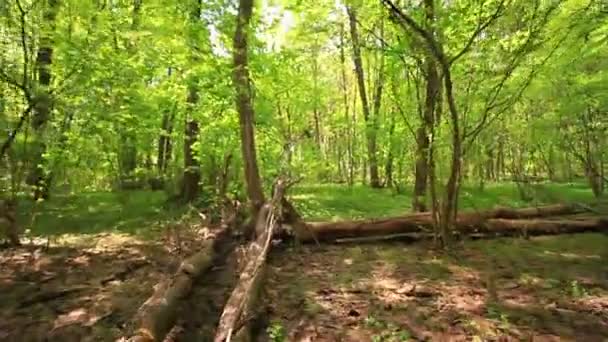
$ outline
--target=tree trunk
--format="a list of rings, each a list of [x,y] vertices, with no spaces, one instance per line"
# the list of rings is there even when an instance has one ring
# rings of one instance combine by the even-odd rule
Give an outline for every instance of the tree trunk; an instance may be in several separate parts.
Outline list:
[[[349,109],[348,86],[346,70],[345,41],[345,33],[344,24],[342,21],[340,28],[340,50],[341,72],[341,82],[343,97],[344,114],[346,126],[344,130],[345,132],[347,159],[346,167],[347,171],[347,182],[351,187],[354,182],[354,168],[353,145],[353,138],[350,133],[354,129],[352,120],[350,118]]]
[[[30,177],[31,182],[34,187],[34,199],[48,199],[50,195],[49,191],[51,180],[51,173],[45,160],[44,156],[47,147],[46,126],[50,119],[53,103],[52,95],[49,90],[51,84],[52,74],[51,69],[53,57],[53,39],[56,17],[60,3],[59,0],[48,0],[43,15],[43,21],[38,50],[35,63],[37,68],[39,89],[35,94],[33,117],[31,123],[35,140],[35,146],[33,150],[33,168]]]
[[[393,144],[395,125],[395,114],[391,112],[391,119],[389,129],[389,135],[388,152],[386,160],[385,171],[385,186],[389,187],[393,187],[393,170],[394,156],[393,151],[394,147]]]
[[[184,201],[189,202],[193,201],[198,197],[200,190],[199,181],[200,183],[201,178],[199,162],[194,147],[196,142],[198,141],[199,129],[198,121],[192,118],[193,108],[198,101],[198,94],[195,86],[191,85],[189,88],[189,95],[187,100],[189,107],[185,124],[184,149],[184,171],[181,197]]]
[[[248,35],[251,17],[253,9],[253,0],[239,0],[239,7],[236,28],[233,43],[234,47],[233,54],[234,63],[233,80],[236,89],[236,103],[240,121],[241,146],[244,164],[244,172],[249,200],[250,200],[253,217],[257,217],[257,213],[264,202],[264,196],[261,183],[257,161],[254,130],[254,114],[248,69]]]
[[[165,110],[163,113],[161,132],[159,136],[158,145],[157,166],[157,170],[160,176],[164,176],[167,170],[168,165],[172,155],[172,143],[171,138],[173,127],[174,112],[171,110]]]
[[[172,142],[171,137],[173,130],[173,123],[175,112],[175,107],[173,104],[171,108],[165,108],[162,119],[161,130],[158,141],[157,164],[157,169],[158,173],[161,177],[165,175],[168,165],[172,155]],[[167,71],[167,76],[170,77],[172,73],[172,69],[170,66]]]
[[[187,109],[184,132],[184,169],[181,193],[181,198],[186,202],[192,202],[199,196],[201,175],[199,161],[196,155],[195,145],[198,140],[199,130],[199,125],[197,120],[193,118],[194,111],[199,99],[197,76],[191,76],[189,80],[187,102]],[[190,13],[190,19],[193,24],[199,24],[201,13],[201,2],[195,1]],[[196,62],[194,47],[197,42],[191,41],[188,43],[192,44],[191,58]]]
[[[258,212],[256,220],[256,239],[250,243],[245,259],[246,263],[237,284],[226,303],[219,322],[214,340],[216,342],[233,341],[252,341],[251,330],[251,323],[259,312],[259,306],[256,306],[260,288],[263,281],[267,256],[272,246],[272,238],[278,228],[278,223],[283,211],[282,203],[289,204],[285,199],[285,193],[290,185],[279,178],[273,189],[272,201],[263,205]]]
[[[127,341],[138,342],[147,342],[162,341],[175,323],[177,316],[177,310],[180,303],[189,294],[196,279],[211,266],[218,247],[229,235],[229,228],[221,228],[211,240],[205,241],[198,252],[182,262],[177,272],[170,278],[157,284],[153,294],[139,309],[134,319],[137,329],[134,335]]]
[[[425,58],[426,80],[426,91],[423,115],[420,126],[416,133],[416,154],[415,177],[412,207],[413,211],[417,212],[426,211],[426,195],[427,185],[429,181],[429,155],[430,133],[434,130],[437,100],[440,84],[439,78],[435,61],[433,56],[428,56]],[[434,14],[432,2],[425,1],[425,12],[427,25],[430,32],[434,32],[432,23],[434,19]]]
[[[418,233],[430,233],[434,231],[435,221],[432,212],[423,212],[397,217],[381,219],[374,219],[354,221],[322,222],[305,223],[305,228],[296,229],[296,237],[299,241],[306,242],[317,240],[322,241],[330,241],[347,238],[357,238],[373,236],[381,236],[393,234]],[[552,216],[572,214],[580,212],[580,208],[574,206],[561,204],[542,207],[535,207],[518,209],[500,208],[485,211],[460,213],[453,219],[454,225],[459,232],[469,233],[481,231],[486,223],[494,219],[503,219],[509,221],[521,221],[525,219],[535,219]]]
[[[359,39],[357,27],[357,21],[356,10],[351,6],[347,6],[347,10],[349,18],[351,37],[353,49],[353,58],[363,113],[366,126],[366,131],[368,159],[370,178],[370,186],[374,188],[381,187],[378,170],[376,132],[375,118],[371,117],[371,113],[365,85],[365,79],[361,55]],[[382,94],[380,88],[379,94]]]

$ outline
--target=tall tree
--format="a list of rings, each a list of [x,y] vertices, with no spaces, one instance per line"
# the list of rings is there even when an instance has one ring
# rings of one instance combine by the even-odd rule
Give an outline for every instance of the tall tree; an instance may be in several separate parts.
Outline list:
[[[254,113],[248,65],[248,38],[253,7],[253,0],[239,0],[239,6],[236,27],[233,42],[233,60],[234,64],[233,75],[233,81],[236,93],[236,104],[239,115],[241,142],[241,147],[244,164],[244,174],[246,182],[247,191],[251,206],[253,217],[256,217],[259,210],[264,202],[264,196],[257,161],[254,127]]]
[[[184,169],[181,196],[184,201],[189,202],[195,200],[198,196],[200,191],[200,187],[199,183],[201,179],[199,160],[196,154],[196,145],[200,131],[198,122],[194,117],[194,111],[199,100],[198,77],[192,74],[188,82],[187,91],[187,107],[185,123],[184,142]],[[201,19],[202,9],[201,0],[194,0],[190,12],[191,30],[197,32],[201,23]],[[190,48],[191,60],[197,63],[200,59],[197,54],[199,49],[197,47],[199,43],[195,38],[199,36],[190,31]]]
[[[347,6],[347,11],[349,19],[351,37],[353,52],[353,58],[362,108],[364,118],[366,125],[366,130],[365,130],[367,142],[368,161],[371,187],[380,189],[381,185],[379,177],[377,155],[377,134],[376,113],[372,114],[368,100],[367,95],[363,65],[361,54],[361,50],[357,25],[357,14],[356,9],[352,6]],[[375,95],[374,100],[374,107],[379,110],[382,91],[382,81],[381,79]]]
[[[424,105],[422,112],[421,122],[416,132],[416,158],[414,188],[412,202],[412,207],[414,211],[426,211],[426,192],[429,179],[430,157],[431,154],[429,150],[431,138],[435,123],[435,111],[439,90],[440,82],[434,57],[430,55],[426,54],[424,58],[425,78],[426,89]],[[425,18],[426,26],[430,35],[435,35],[434,25],[435,13],[433,0],[424,0]]]
[[[59,0],[47,0],[43,13],[39,46],[37,53],[35,62],[38,76],[38,83],[39,87],[35,93],[33,117],[31,123],[35,137],[36,146],[34,151],[32,172],[30,176],[30,183],[35,186],[34,195],[34,199],[47,199],[50,195],[49,190],[52,176],[44,157],[47,146],[47,123],[49,122],[52,111],[53,102],[50,90],[52,78],[52,73],[51,68],[53,60],[53,38],[55,27],[55,23],[58,9],[60,5]],[[18,0],[19,7],[23,7],[22,6]]]

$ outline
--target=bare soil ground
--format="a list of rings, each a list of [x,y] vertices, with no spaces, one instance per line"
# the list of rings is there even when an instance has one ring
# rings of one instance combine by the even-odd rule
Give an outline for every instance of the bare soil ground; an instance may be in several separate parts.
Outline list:
[[[479,240],[459,243],[450,255],[436,253],[429,244],[378,243],[316,246],[296,246],[287,251],[275,252],[266,285],[266,300],[269,319],[268,335],[291,341],[404,341],[408,340],[457,341],[608,341],[608,236],[599,234],[580,234],[564,236],[541,237],[530,240],[516,239]]]
[[[608,341],[608,236],[600,234],[577,234],[529,239],[500,239],[460,242],[449,255],[438,253],[428,243],[380,242],[349,244],[292,246],[275,250],[272,254],[263,296],[267,325],[260,341],[397,341],[416,340],[439,341]],[[195,251],[206,234],[198,232],[177,247],[175,241],[142,242],[122,235],[102,234],[91,238],[85,243],[67,243],[47,247],[43,241],[22,248],[0,250],[0,341],[114,341],[129,332],[131,319],[159,281],[176,270],[182,257]],[[197,283],[191,295],[181,305],[177,324],[166,341],[210,341],[227,296],[235,285],[243,249],[234,242],[227,244],[217,265]]]
[[[140,306],[152,293],[155,284],[176,271],[183,257],[193,253],[208,234],[204,231],[197,230],[180,236],[180,240],[188,242],[176,242],[173,236],[165,236],[157,241],[139,241],[126,235],[102,234],[87,237],[86,241],[69,241],[48,246],[45,241],[35,241],[21,248],[0,250],[0,341],[113,341],[128,333],[132,329],[131,320]],[[203,285],[200,290],[196,287],[195,298],[200,291],[208,290],[216,285]],[[213,296],[225,289],[218,287],[218,291],[209,293]],[[183,310],[187,311],[189,302],[185,301]],[[184,313],[183,317],[197,317]],[[213,272],[214,278],[219,272]],[[202,324],[196,328],[205,328]],[[178,327],[176,333],[182,333]],[[227,270],[227,274],[235,272]]]

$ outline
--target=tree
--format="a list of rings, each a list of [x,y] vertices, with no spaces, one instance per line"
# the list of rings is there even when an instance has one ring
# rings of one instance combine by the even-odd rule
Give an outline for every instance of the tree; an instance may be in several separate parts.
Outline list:
[[[239,5],[236,28],[233,43],[233,59],[234,63],[233,76],[233,82],[236,93],[236,104],[239,115],[241,142],[241,147],[244,165],[244,174],[253,217],[257,217],[258,212],[264,202],[264,198],[258,166],[255,144],[254,123],[254,113],[252,100],[248,66],[248,41],[249,29],[253,7],[253,0],[240,0]]]
[[[366,137],[370,178],[370,187],[377,188],[381,187],[378,169],[377,152],[377,140],[376,136],[377,128],[377,115],[380,109],[383,81],[381,76],[376,87],[373,111],[370,108],[365,83],[365,78],[360,48],[359,36],[357,26],[357,13],[355,8],[351,6],[347,6],[347,11],[349,19],[351,37],[353,52],[353,61],[357,78],[357,82],[363,114],[366,125],[365,133]],[[379,74],[382,75],[382,70]]]
[[[53,39],[56,17],[59,5],[59,0],[48,0],[43,16],[43,23],[41,36],[35,62],[38,75],[38,87],[35,94],[33,107],[34,109],[31,124],[34,131],[36,144],[33,160],[33,168],[29,177],[31,184],[35,187],[34,194],[34,199],[48,199],[50,195],[49,191],[51,179],[51,174],[46,165],[44,157],[47,145],[46,127],[50,119],[53,105],[53,101],[50,90],[52,75],[51,69],[53,58]],[[19,5],[22,11],[21,3],[18,1]]]

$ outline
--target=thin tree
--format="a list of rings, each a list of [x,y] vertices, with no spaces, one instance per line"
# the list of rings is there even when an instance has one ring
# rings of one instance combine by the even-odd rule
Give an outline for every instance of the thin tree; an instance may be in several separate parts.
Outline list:
[[[254,112],[252,100],[252,94],[248,69],[248,36],[253,8],[253,0],[240,0],[235,33],[233,41],[233,60],[234,64],[233,75],[233,81],[236,93],[236,102],[240,124],[241,146],[244,164],[244,172],[246,183],[247,191],[250,202],[253,217],[256,217],[258,212],[264,202],[264,196],[261,183],[257,161],[254,130]]]
[[[377,132],[376,121],[376,113],[372,116],[366,90],[365,81],[365,77],[361,55],[361,50],[357,25],[357,13],[355,8],[351,6],[347,6],[347,12],[349,19],[351,38],[353,50],[353,62],[355,66],[355,70],[364,119],[366,124],[366,130],[368,161],[370,177],[370,186],[374,188],[381,188],[378,169],[377,152],[377,141],[376,136]],[[374,98],[375,108],[379,109],[382,91],[382,80],[380,79],[379,87],[377,87]]]

